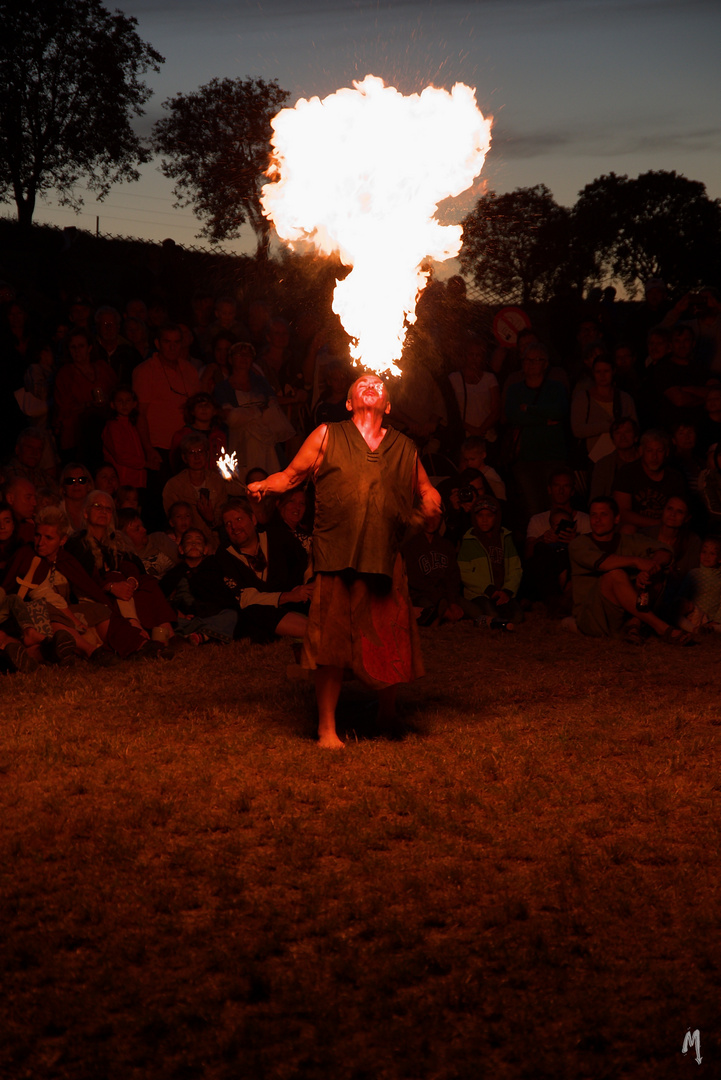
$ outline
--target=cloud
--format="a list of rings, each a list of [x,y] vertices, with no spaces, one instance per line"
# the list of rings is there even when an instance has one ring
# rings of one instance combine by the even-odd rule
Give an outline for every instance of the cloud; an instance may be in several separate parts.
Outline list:
[[[541,13],[564,19],[597,14],[606,19],[625,14],[648,15],[657,12],[678,12],[678,0],[205,0],[126,0],[122,9],[132,15],[189,12],[198,12],[207,15],[225,14],[244,17],[275,18],[286,16],[322,16],[339,12],[381,15],[410,12],[414,17],[421,11],[450,18],[460,9],[476,12],[480,10],[527,9],[529,13]],[[718,12],[717,0],[684,0],[684,15],[696,11]]]
[[[685,128],[674,131],[663,125],[656,128],[625,130],[621,127],[606,125],[568,127],[561,129],[535,130],[531,132],[516,131],[496,125],[493,131],[491,153],[510,161],[553,156],[556,150],[563,150],[564,156],[621,156],[665,152],[691,153],[716,152],[721,141],[721,127]]]

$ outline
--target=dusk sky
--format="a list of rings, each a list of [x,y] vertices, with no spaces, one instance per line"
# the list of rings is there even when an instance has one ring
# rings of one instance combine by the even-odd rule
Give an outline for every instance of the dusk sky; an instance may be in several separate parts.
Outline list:
[[[498,193],[544,182],[561,204],[572,205],[584,184],[609,171],[634,176],[651,169],[674,170],[706,184],[710,197],[721,197],[721,66],[717,55],[721,38],[721,4],[714,0],[357,0],[123,0],[116,5],[139,20],[138,32],[167,58],[162,70],[148,80],[155,91],[139,129],[146,133],[161,114],[161,102],[176,93],[192,90],[216,76],[275,78],[291,94],[291,104],[300,97],[324,96],[370,73],[381,76],[407,94],[432,83],[449,89],[458,80],[475,87],[481,112],[494,116],[493,144],[481,177]],[[35,220],[95,228],[95,213],[100,214],[100,231],[193,243],[200,226],[190,212],[174,209],[170,185],[152,164],[138,184],[116,186],[102,205],[90,198],[82,215],[40,204]]]

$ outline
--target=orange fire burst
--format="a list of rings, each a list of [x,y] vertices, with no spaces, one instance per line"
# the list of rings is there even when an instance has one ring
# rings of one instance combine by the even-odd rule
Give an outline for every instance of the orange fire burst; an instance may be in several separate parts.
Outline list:
[[[264,210],[280,237],[293,246],[308,240],[325,255],[335,251],[352,272],[335,287],[333,307],[353,341],[351,352],[355,361],[381,374],[401,374],[395,362],[400,358],[407,324],[414,323],[416,302],[429,277],[421,265],[429,257],[441,262],[459,253],[462,237],[461,226],[442,226],[434,216],[440,202],[467,189],[481,170],[490,142],[491,119],[485,119],[477,107],[474,90],[458,82],[450,93],[432,86],[407,97],[372,75],[325,98],[300,99],[293,109],[284,109],[272,120],[274,153],[269,182],[260,195]]]
[[[221,454],[216,461],[216,465],[222,476],[226,480],[230,480],[236,478],[237,462],[237,456],[235,452],[231,454],[226,453],[225,447],[221,447]]]

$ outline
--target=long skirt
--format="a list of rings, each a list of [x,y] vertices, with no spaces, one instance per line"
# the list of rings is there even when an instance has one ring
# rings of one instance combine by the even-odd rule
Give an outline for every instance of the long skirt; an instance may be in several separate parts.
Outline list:
[[[405,568],[402,557],[397,555],[392,580],[376,575],[365,575],[347,571],[340,573],[319,573],[316,577],[301,661],[303,667],[313,670],[319,666],[332,666],[350,670],[363,682],[377,688],[411,681],[424,675],[420,646],[420,640],[409,597]]]

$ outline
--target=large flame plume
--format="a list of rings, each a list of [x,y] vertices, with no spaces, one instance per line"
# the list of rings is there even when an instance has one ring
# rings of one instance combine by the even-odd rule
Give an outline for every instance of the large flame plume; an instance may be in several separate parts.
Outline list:
[[[473,89],[459,82],[449,92],[431,86],[409,97],[372,75],[325,98],[300,99],[293,109],[284,109],[273,119],[273,164],[261,196],[264,212],[272,221],[279,236],[292,246],[307,240],[326,255],[336,251],[351,271],[335,289],[333,307],[353,341],[350,349],[354,360],[379,373],[401,374],[395,363],[401,356],[407,325],[414,322],[416,301],[429,276],[421,266],[428,257],[440,261],[456,256],[462,243],[461,226],[443,226],[434,218],[439,202],[466,190],[481,170],[490,142],[491,119],[484,119],[477,106]]]

